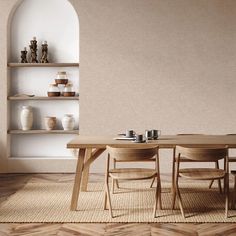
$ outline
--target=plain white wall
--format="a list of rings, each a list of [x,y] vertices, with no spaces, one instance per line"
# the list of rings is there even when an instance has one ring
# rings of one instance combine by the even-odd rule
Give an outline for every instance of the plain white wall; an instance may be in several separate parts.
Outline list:
[[[38,43],[38,60],[40,59],[41,51],[41,42],[47,39],[48,45],[50,62],[79,62],[79,23],[77,14],[69,1],[65,0],[24,0],[14,14],[11,25],[11,62],[20,62],[20,52],[25,46],[30,51],[28,46],[31,39],[36,36]],[[53,83],[58,71],[66,70],[70,81],[78,93],[79,91],[79,68],[17,68],[11,69],[11,79],[9,89],[9,95],[22,94],[33,94],[37,96],[47,96],[47,91],[49,84]],[[21,129],[19,118],[22,105],[29,105],[33,106],[34,120],[33,128],[38,129],[44,129],[44,116],[57,116],[57,128],[62,130],[61,120],[64,114],[73,114],[76,120],[76,129],[79,125],[79,106],[77,101],[18,101],[16,102],[11,102],[10,113],[10,129]],[[12,135],[11,142],[11,156],[71,156],[70,151],[66,149],[66,143],[75,136],[73,135]]]

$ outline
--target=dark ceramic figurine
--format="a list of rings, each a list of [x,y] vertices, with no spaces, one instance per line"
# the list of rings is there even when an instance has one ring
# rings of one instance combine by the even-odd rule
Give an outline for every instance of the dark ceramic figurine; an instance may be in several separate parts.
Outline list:
[[[48,46],[47,41],[43,41],[42,44],[42,55],[40,61],[42,63],[48,63],[49,62],[47,58],[48,54]]]
[[[28,63],[27,58],[27,53],[26,46],[22,52],[21,50],[21,63]]]
[[[29,46],[31,51],[31,55],[30,62],[33,63],[38,63],[37,56],[37,44],[36,37],[33,37],[33,40],[30,41],[30,45]]]

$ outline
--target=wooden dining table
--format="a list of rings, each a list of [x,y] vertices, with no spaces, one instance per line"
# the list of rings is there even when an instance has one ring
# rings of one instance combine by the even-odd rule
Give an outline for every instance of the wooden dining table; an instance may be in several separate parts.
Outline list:
[[[227,146],[230,148],[236,148],[236,135],[164,135],[160,136],[157,140],[150,140],[144,143],[135,143],[130,140],[119,140],[115,139],[119,136],[87,136],[79,135],[67,144],[67,148],[75,149],[79,149],[75,176],[72,196],[70,209],[74,211],[77,207],[78,199],[80,191],[87,191],[87,186],[90,166],[106,149],[106,145],[118,145],[124,147],[145,147],[153,145],[158,145],[160,149],[171,149],[177,145],[189,146],[196,147],[201,147],[220,146],[222,145]]]

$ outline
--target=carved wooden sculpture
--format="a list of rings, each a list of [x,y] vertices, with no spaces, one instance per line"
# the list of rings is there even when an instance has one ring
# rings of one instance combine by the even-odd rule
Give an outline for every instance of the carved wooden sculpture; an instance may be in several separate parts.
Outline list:
[[[49,62],[47,58],[48,54],[48,46],[47,41],[43,41],[42,44],[42,55],[40,61],[42,63],[48,63]]]
[[[37,56],[37,42],[36,37],[33,37],[33,40],[30,41],[30,45],[29,46],[31,51],[31,55],[30,62],[33,63],[38,63]]]
[[[22,52],[21,50],[21,63],[28,63],[27,58],[27,53],[26,46]]]

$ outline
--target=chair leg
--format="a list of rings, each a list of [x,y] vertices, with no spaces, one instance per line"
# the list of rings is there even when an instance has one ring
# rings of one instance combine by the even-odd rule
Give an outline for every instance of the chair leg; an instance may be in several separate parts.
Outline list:
[[[229,177],[228,173],[225,177],[226,179],[225,184],[226,182],[225,187],[225,218],[228,218],[229,201]]]
[[[171,207],[173,211],[175,209],[175,205],[176,197],[178,197],[178,201],[182,216],[185,218],[184,210],[183,209],[182,200],[179,189],[178,184],[178,179],[174,181],[173,185],[172,189],[173,187],[172,194],[172,205]]]
[[[107,177],[106,184],[106,194],[108,202],[110,214],[111,218],[113,218],[112,208],[111,203],[111,198],[110,194],[109,185],[108,179]]]
[[[155,181],[155,176],[152,180],[150,187],[151,188],[152,188]]]
[[[221,180],[219,178],[218,182],[218,185],[220,193],[222,193],[222,191]],[[215,163],[215,168],[218,169],[219,169],[219,163],[217,160]],[[209,185],[209,188],[210,190],[214,182],[214,180],[211,180],[211,181]]]
[[[156,218],[157,217],[156,213],[157,209],[157,202],[158,204],[158,201],[160,205],[160,200],[159,202],[160,197],[160,189],[159,191],[160,187],[160,183],[157,179],[157,184],[155,194],[155,201],[154,208],[153,217]]]
[[[119,185],[118,180],[115,180],[116,187],[119,189],[120,188]]]
[[[214,182],[214,180],[211,180],[209,186],[209,188],[210,190]]]
[[[220,193],[222,193],[221,179],[218,179],[218,185]],[[216,160],[215,165],[216,169],[219,169],[219,162],[217,161]]]
[[[115,184],[116,186],[119,190],[119,187],[118,180],[112,179],[112,194],[116,193],[115,192]],[[113,163],[113,168],[116,169],[116,161],[114,158]]]
[[[120,188],[118,182],[118,180],[116,179],[112,179],[112,194],[116,193],[115,192],[115,184],[117,188],[118,190]]]
[[[231,206],[232,207],[230,208],[235,209],[235,204],[236,190],[236,175],[234,175],[234,186],[232,198],[231,203],[232,201]]]
[[[174,210],[175,208],[176,195],[176,191],[175,187],[173,187],[172,194],[172,204],[171,209]]]
[[[221,181],[219,178],[218,181],[217,179],[218,183],[219,192],[222,193],[222,190]],[[211,181],[209,185],[209,188],[210,190],[214,182],[214,180],[211,180]]]
[[[182,198],[179,190],[178,183],[176,185],[176,190],[178,199],[179,205],[181,212],[181,213],[184,219],[185,217],[182,201]]]
[[[115,181],[112,177],[112,184],[111,191],[113,195],[115,192]]]
[[[159,182],[158,193],[158,199],[159,209],[162,210],[162,204],[161,191],[161,183],[160,176],[158,181],[158,177],[157,180],[158,184]]]
[[[171,209],[173,210],[175,209],[176,193],[176,182],[177,180],[175,179],[179,177],[175,175],[177,174],[175,172],[176,166],[175,156],[173,156],[172,169],[172,184],[171,188],[172,198],[172,204]]]
[[[107,192],[105,188],[104,201],[104,210],[107,210]]]
[[[175,185],[174,187],[175,183],[175,157],[173,157],[172,168],[172,185],[171,189],[172,195],[174,192]]]
[[[219,192],[222,193],[222,191],[221,180],[219,178],[218,183]]]

